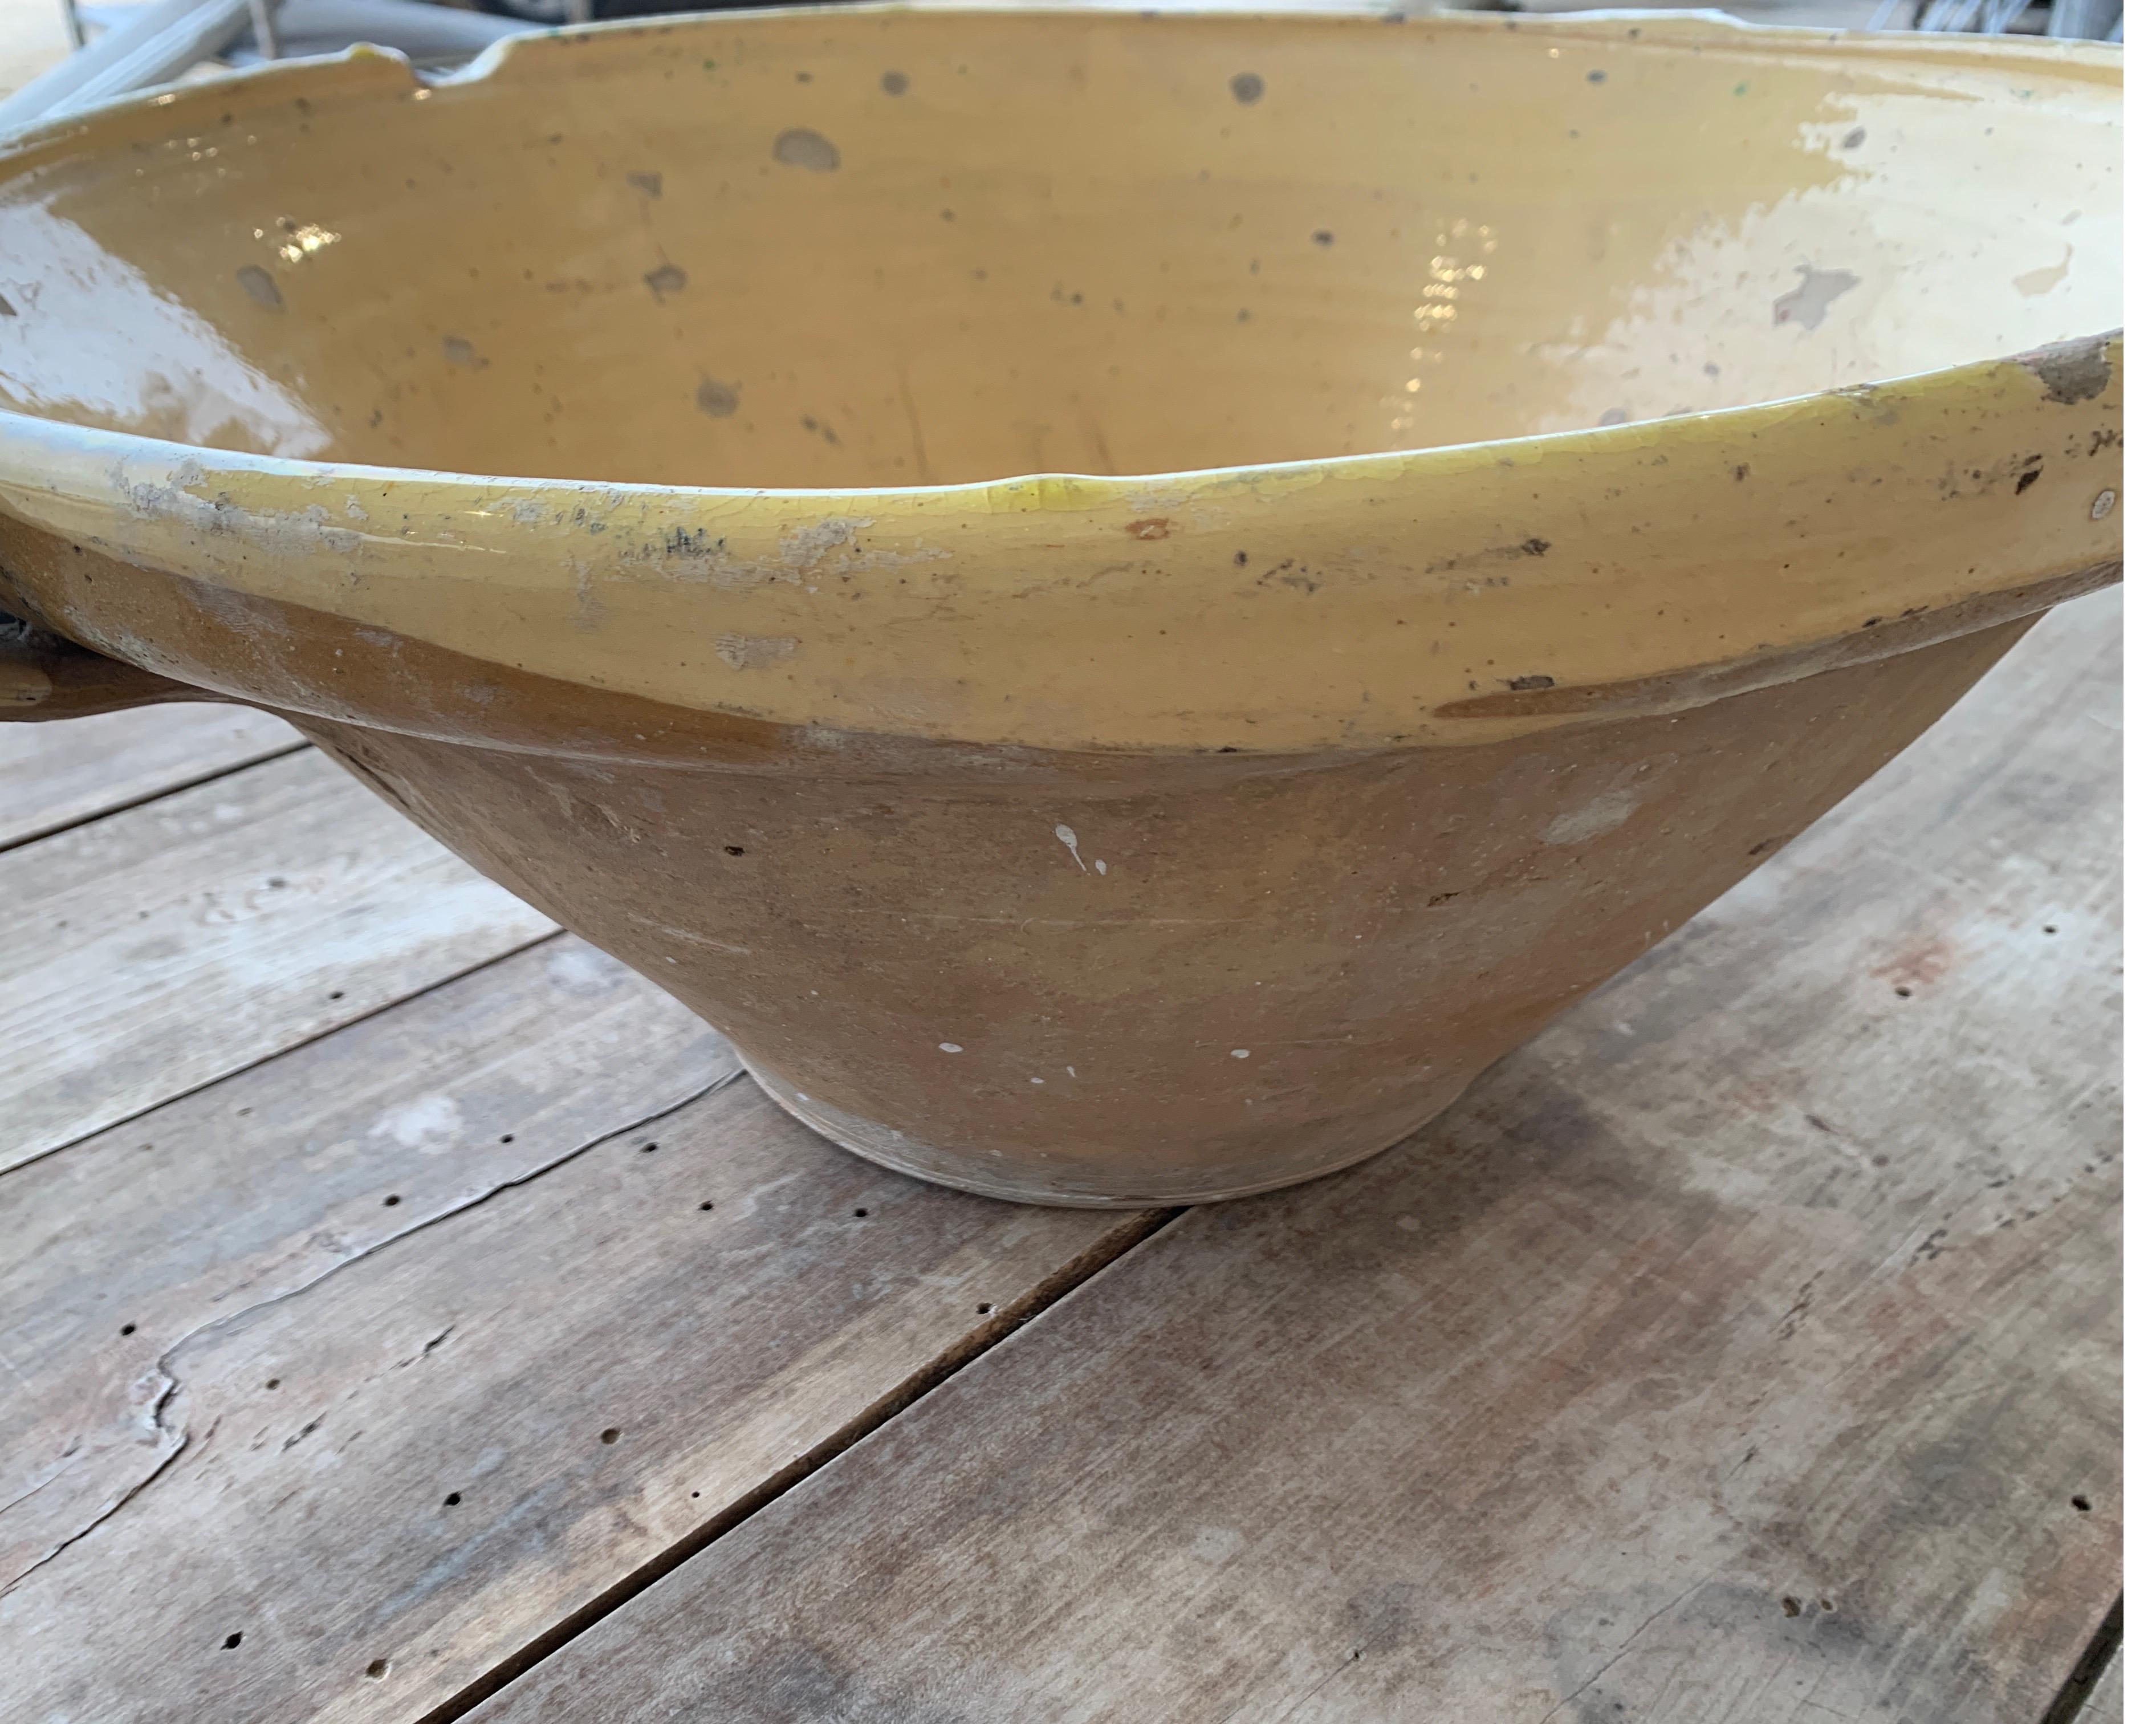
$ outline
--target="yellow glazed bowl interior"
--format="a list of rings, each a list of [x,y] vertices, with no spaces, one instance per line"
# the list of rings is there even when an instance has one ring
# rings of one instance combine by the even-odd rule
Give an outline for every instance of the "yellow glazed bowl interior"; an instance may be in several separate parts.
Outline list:
[[[564,734],[434,680],[310,670],[254,625],[214,649],[191,644],[220,595],[290,606],[562,685],[785,727],[1055,749],[1294,751],[1485,741],[1608,707],[1672,707],[1968,629],[2067,597],[2118,557],[2121,515],[2098,502],[2115,474],[2121,317],[2120,55],[2102,47],[1758,29],[1689,13],[1558,19],[855,9],[720,15],[516,38],[435,88],[379,53],[280,68],[74,117],[0,149],[0,511],[42,536],[179,579],[90,582],[18,551],[16,601],[77,640],[207,688],[424,734],[559,747]],[[573,747],[635,753],[651,727],[623,723]]]
[[[125,146],[45,162],[0,204],[0,407],[192,444],[331,461],[673,485],[824,488],[943,485],[1040,472],[1122,475],[1353,455],[1575,429],[1778,399],[2013,353],[2121,321],[2113,54],[1838,52],[1831,39],[1666,18],[1591,23],[942,13],[665,23],[518,44],[491,70],[430,90],[379,56],[289,86],[259,80],[189,104],[180,136],[146,112]]]

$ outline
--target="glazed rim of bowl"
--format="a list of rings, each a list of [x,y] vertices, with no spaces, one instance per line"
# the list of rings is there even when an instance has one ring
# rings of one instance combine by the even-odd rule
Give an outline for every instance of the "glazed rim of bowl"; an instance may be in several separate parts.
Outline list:
[[[2123,393],[2123,335],[2115,329],[2011,356],[1656,420],[1414,449],[1109,477],[1045,474],[904,487],[742,488],[529,479],[234,453],[0,409],[0,512],[137,568],[310,609],[524,674],[690,710],[808,729],[1057,749],[1289,753],[1488,740],[1590,717],[1671,711],[2009,621],[2118,578],[2117,445]],[[398,56],[367,49],[120,100],[0,142],[0,176],[85,140],[167,130],[208,105],[346,94],[424,100],[433,90],[536,75],[578,43],[781,23],[952,17],[1133,22],[1120,12],[847,6],[615,23],[505,38],[450,80],[423,84]],[[1536,30],[1542,39],[1867,59],[2068,76],[2116,98],[2117,51],[2082,44],[1877,36],[1748,25],[1716,13],[1610,13],[1524,18],[1471,12],[1415,20],[1429,31]],[[1210,13],[1148,20],[1179,26],[1369,28],[1372,14]],[[116,655],[156,663],[160,650],[107,616],[61,608],[70,633]],[[570,524],[605,547],[564,554]],[[830,582],[864,578],[834,606]]]

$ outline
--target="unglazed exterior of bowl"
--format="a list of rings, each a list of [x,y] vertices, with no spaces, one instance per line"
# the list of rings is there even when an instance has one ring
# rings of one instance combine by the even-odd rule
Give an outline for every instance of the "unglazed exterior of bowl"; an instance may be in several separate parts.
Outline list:
[[[526,38],[434,88],[380,54],[279,69],[71,119],[0,152],[0,606],[111,661],[38,644],[0,666],[0,698],[28,717],[203,692],[270,706],[473,864],[671,991],[728,1034],[779,1104],[872,1160],[1004,1198],[1111,1205],[1217,1199],[1314,1176],[1382,1149],[1447,1106],[1476,1073],[1733,884],[1921,733],[2050,605],[2118,578],[2122,541],[2118,55],[2102,49],[1831,37],[1671,15],[1552,20],[861,10],[729,16]]]

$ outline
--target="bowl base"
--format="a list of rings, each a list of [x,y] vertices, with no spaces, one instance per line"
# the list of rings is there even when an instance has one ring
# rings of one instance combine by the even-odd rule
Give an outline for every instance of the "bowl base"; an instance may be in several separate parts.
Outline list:
[[[996,1164],[1007,1159],[993,1152],[955,1149],[922,1142],[886,1126],[828,1106],[760,1069],[743,1055],[742,1064],[747,1074],[782,1110],[830,1142],[881,1167],[929,1183],[1008,1202],[1049,1206],[1104,1209],[1140,1209],[1222,1202],[1288,1187],[1343,1170],[1382,1152],[1412,1133],[1412,1129],[1296,1172],[1250,1182],[1140,1191],[1097,1188],[1074,1178],[1059,1181],[1034,1170],[1002,1171]]]

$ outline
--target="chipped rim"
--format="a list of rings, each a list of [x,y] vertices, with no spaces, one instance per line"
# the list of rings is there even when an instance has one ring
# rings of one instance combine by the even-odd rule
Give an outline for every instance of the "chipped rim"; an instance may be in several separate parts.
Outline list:
[[[1146,0],[1091,0],[1084,8],[1012,5],[1003,0],[945,0],[925,6],[887,0],[865,4],[833,3],[758,8],[752,13],[694,14],[692,21],[634,18],[526,32],[497,39],[453,74],[423,80],[402,53],[361,43],[339,54],[270,62],[218,77],[131,92],[0,136],[0,185],[18,174],[17,158],[70,141],[93,126],[146,115],[181,101],[244,88],[285,95],[291,88],[347,82],[350,70],[401,69],[407,89],[431,90],[490,82],[521,69],[515,63],[559,43],[598,36],[661,35],[697,27],[755,28],[748,20],[954,14],[1063,19],[1096,13],[1186,27],[1255,23],[1348,28],[1405,22],[1424,28],[1519,32],[1599,41],[1618,34],[1720,47],[1772,46],[1788,50],[1930,60],[2082,64],[2123,78],[2121,46],[2071,38],[1997,37],[1845,30],[1753,23],[1715,8],[1671,10],[1614,8],[1552,15],[1448,11],[1409,19],[1397,13],[1239,9],[1161,14]],[[1355,464],[1609,434],[1622,427],[1590,427],[1361,454],[1153,471],[1109,477],[1038,472],[938,485],[880,487],[730,487],[613,483],[609,490],[721,497],[827,497],[858,500],[912,494],[968,495],[1044,480],[1075,478],[1107,486],[1197,481],[1215,475],[1352,468]],[[273,472],[328,471],[372,479],[408,475],[486,486],[590,488],[593,482],[401,465],[326,461],[211,450],[218,458]],[[1655,423],[1740,414],[1847,393],[1845,387],[1671,415]],[[1995,362],[1978,362],[1888,374],[1856,387],[1966,375]],[[195,449],[199,447],[127,433],[78,427],[112,444]],[[71,423],[0,408],[0,431],[22,425],[68,425]],[[2091,337],[2118,336],[2115,330],[2087,332]]]
[[[1810,460],[1905,417],[1939,428],[1992,401],[1994,418],[2091,402],[2115,413],[2123,362],[2123,332],[2113,329],[2020,355],[1897,374],[1864,383],[1630,423],[1358,454],[1109,476],[1032,474],[929,486],[760,488],[597,482],[257,455],[177,443],[0,408],[0,507],[47,531],[95,538],[120,557],[393,628],[355,603],[326,603],[318,580],[279,580],[210,555],[186,519],[210,505],[198,488],[215,482],[243,521],[292,522],[322,490],[369,490],[462,518],[463,536],[399,546],[402,553],[478,549],[537,562],[559,532],[529,511],[604,500],[646,526],[713,522],[760,552],[754,568],[783,561],[811,506],[874,513],[865,527],[895,522],[905,544],[998,522],[965,546],[966,605],[982,623],[997,600],[1032,593],[973,567],[1045,516],[1067,531],[1135,534],[1164,511],[1218,516],[1263,500],[1273,517],[1322,536],[1348,491],[1415,498],[1435,516],[1492,512],[1452,506],[1451,490],[1490,490],[1506,470],[1544,468],[1543,485],[1701,460],[1764,442]],[[1866,590],[1812,593],[1753,640],[1680,629],[1648,652],[1547,650],[1437,699],[1425,687],[1395,688],[1373,713],[1368,685],[1282,717],[1245,700],[1142,702],[1125,713],[1014,716],[993,706],[1011,700],[1015,675],[963,696],[877,701],[769,663],[643,681],[603,664],[542,664],[419,629],[416,638],[594,688],[774,722],[989,743],[1146,751],[1228,746],[1270,752],[1491,739],[1597,714],[1670,711],[2008,621],[2118,578],[2119,519],[2107,507],[2086,531],[2053,535],[2049,553],[1969,564],[1965,577],[1882,567]],[[503,38],[448,80],[422,81],[402,55],[368,48],[119,98],[0,139],[0,180],[33,169],[36,156],[197,101],[284,99],[314,89],[409,93],[516,78],[567,42],[728,28],[812,16],[873,22],[947,13],[1058,20],[1145,15],[1128,1],[1081,13],[988,3],[789,7],[685,20],[632,19]],[[1748,23],[1717,12],[1606,12],[1531,17],[1451,12],[1409,21],[1421,30],[1525,31],[1548,38],[1606,43],[1616,36],[1719,49],[2086,72],[2089,82],[2117,90],[2123,58],[2112,44],[1854,33]],[[1249,11],[1152,16],[1171,28],[1356,28],[1399,22],[1394,14]],[[180,517],[145,519],[128,501],[148,490],[181,500]],[[334,525],[276,546],[285,553],[330,549]],[[485,582],[487,572],[435,568],[429,583]],[[1486,595],[1476,620],[1485,626],[1507,605]],[[1038,631],[1055,607],[1039,605],[1025,625]],[[758,596],[735,591],[726,599],[751,612]]]

